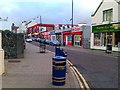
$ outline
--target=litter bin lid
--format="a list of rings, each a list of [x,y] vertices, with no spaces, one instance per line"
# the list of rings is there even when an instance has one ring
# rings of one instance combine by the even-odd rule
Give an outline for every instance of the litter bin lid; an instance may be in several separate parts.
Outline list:
[[[66,58],[67,57],[59,56],[55,56],[54,55],[53,60],[57,60],[55,59],[60,60],[65,60]]]

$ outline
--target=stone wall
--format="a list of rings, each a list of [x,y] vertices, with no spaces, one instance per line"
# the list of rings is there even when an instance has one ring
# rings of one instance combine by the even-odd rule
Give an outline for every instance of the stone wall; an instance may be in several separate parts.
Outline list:
[[[22,58],[24,57],[24,35],[22,34],[14,33],[8,30],[4,30],[6,31],[2,31],[2,39],[3,37],[2,42],[2,47],[4,50],[4,55],[5,59],[9,59]]]

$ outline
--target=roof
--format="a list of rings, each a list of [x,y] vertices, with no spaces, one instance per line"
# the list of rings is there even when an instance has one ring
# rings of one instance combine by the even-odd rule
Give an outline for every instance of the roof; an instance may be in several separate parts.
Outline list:
[[[104,0],[99,4],[99,5],[95,12],[90,16],[94,16],[97,12],[98,10],[101,6]]]
[[[120,0],[114,0],[119,4],[120,4]]]
[[[101,6],[102,4],[105,0],[102,0],[102,1],[99,5],[95,12],[91,15],[93,17],[97,12]],[[120,0],[114,0],[119,4],[120,4]]]

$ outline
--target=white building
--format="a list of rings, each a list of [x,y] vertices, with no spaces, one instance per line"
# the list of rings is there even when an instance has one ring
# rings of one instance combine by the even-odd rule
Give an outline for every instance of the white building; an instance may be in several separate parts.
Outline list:
[[[27,27],[26,28],[26,23],[21,23],[19,26],[18,30],[17,28],[17,33],[26,33]]]
[[[92,22],[91,37],[91,46],[90,44],[91,49],[99,49],[106,50],[106,46],[108,43],[112,44],[112,50],[114,51],[118,51],[118,44],[120,41],[120,0],[103,0],[98,7],[92,16]]]

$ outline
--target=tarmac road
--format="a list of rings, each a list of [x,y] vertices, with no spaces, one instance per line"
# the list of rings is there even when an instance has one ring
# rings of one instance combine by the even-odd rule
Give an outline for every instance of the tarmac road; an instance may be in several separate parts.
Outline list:
[[[94,49],[94,51],[86,49],[84,49],[79,47],[75,48],[77,47],[70,47],[67,46],[63,47],[66,52],[67,50],[68,58],[79,71],[84,77],[91,88],[118,88],[118,59],[117,54],[115,55],[111,54],[111,56],[109,53],[109,55],[104,52],[100,51],[95,51]],[[53,46],[48,46],[47,44],[46,49],[47,49],[54,52],[55,50]],[[31,43],[37,46],[39,46],[39,43],[33,42]]]

